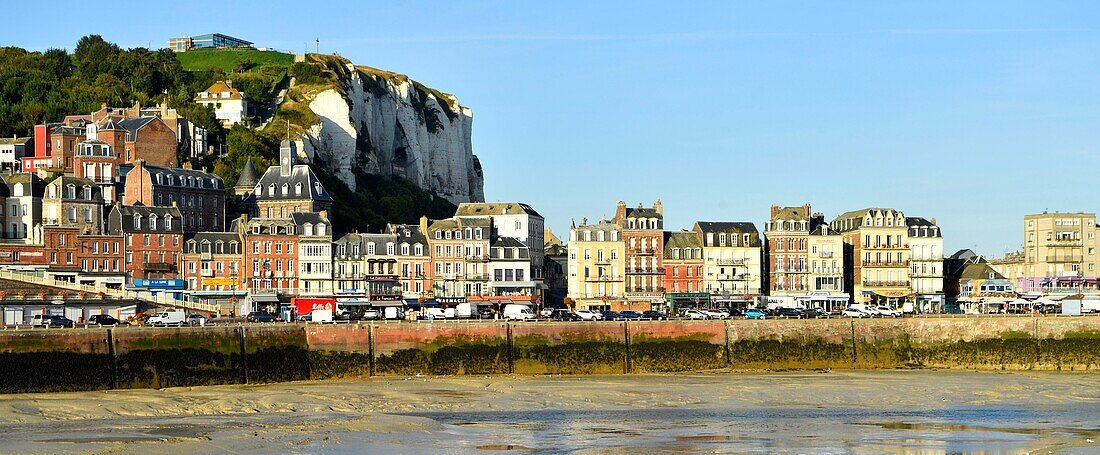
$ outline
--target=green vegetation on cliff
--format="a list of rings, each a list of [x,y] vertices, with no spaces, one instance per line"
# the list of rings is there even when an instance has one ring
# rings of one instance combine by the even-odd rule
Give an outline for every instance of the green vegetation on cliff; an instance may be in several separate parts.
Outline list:
[[[143,48],[123,49],[95,34],[80,38],[73,53],[58,48],[36,53],[15,47],[0,47],[0,137],[31,136],[35,124],[60,121],[65,115],[91,113],[104,103],[111,106],[152,105],[163,102],[208,131],[208,143],[217,150],[226,150],[222,157],[206,157],[193,165],[213,170],[227,185],[227,211],[232,217],[235,207],[232,187],[250,158],[260,173],[275,162],[279,141],[287,135],[287,121],[293,134],[300,134],[320,120],[308,107],[316,93],[333,88],[344,94],[341,82],[350,79],[349,61],[339,56],[309,54],[304,62],[295,63],[293,55],[267,51],[236,49],[209,49],[175,53],[167,49],[151,50]],[[359,174],[356,192],[318,166],[313,167],[336,200],[332,218],[341,229],[366,231],[381,229],[385,223],[415,223],[421,215],[439,218],[453,215],[454,205],[406,180]],[[273,119],[262,132],[238,125],[227,131],[215,117],[212,109],[194,104],[195,94],[219,80],[231,80],[236,88],[262,105],[273,101],[279,87],[288,85],[287,76],[293,76],[297,83],[288,90],[287,97],[277,108]],[[417,89],[446,100],[444,110],[458,109],[454,98],[419,85]],[[373,74],[386,74],[388,78],[409,80],[403,75],[371,69]]]

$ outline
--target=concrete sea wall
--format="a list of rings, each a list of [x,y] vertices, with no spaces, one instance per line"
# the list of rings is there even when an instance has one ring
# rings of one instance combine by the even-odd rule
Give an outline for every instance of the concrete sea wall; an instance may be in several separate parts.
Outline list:
[[[583,322],[501,322],[368,323],[336,325],[255,325],[182,328],[149,328],[0,330],[0,392],[62,391],[116,388],[149,388],[377,376],[491,374],[598,374],[653,373],[718,369],[846,369],[917,368],[1100,371],[1100,316],[1077,317],[1022,317],[782,320]]]

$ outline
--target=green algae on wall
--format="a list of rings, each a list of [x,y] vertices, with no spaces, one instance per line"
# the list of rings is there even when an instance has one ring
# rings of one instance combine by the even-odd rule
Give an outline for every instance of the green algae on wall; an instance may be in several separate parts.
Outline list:
[[[45,330],[41,331],[5,332],[0,336],[0,393],[71,391],[108,389],[112,379],[110,348],[107,342],[107,330]]]
[[[788,369],[850,368],[852,356],[850,343],[831,343],[820,337],[808,334],[799,337],[741,339],[730,342],[730,357],[732,368]]]
[[[588,336],[579,332],[561,334],[561,340],[555,342],[545,335],[539,334],[531,334],[513,337],[514,363],[514,372],[522,374],[622,374],[625,368],[626,342],[598,335]]]
[[[452,334],[437,337],[428,342],[415,347],[394,349],[387,352],[380,350],[376,351],[374,373],[378,375],[403,375],[426,374],[448,375],[463,374],[501,374],[508,373],[508,347],[506,338],[473,336],[464,334]]]
[[[179,328],[175,329],[133,329],[117,330],[115,334],[117,373],[117,383],[120,388],[155,388],[243,383],[245,378],[240,336],[235,328]]]
[[[640,335],[631,335],[629,354],[632,373],[695,371],[728,367],[724,338],[721,344],[716,344],[711,341],[711,334],[703,333],[694,333],[676,337],[659,337]]]
[[[1060,338],[1048,338],[1037,340],[1037,364],[1044,369],[1071,371],[1092,370],[1100,369],[1100,330],[1079,330],[1064,332]]]
[[[310,364],[311,366],[305,332],[299,328],[291,326],[287,327],[245,327],[245,362],[247,370],[247,379],[249,383],[280,382],[310,379]]]

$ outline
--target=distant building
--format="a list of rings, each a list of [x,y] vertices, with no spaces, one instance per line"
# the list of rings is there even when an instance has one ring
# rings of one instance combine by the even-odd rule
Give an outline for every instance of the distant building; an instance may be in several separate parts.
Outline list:
[[[944,294],[943,240],[941,231],[934,217],[930,220],[919,217],[907,217],[906,222],[908,229],[908,238],[910,249],[910,272],[911,284],[914,294],[917,312],[942,312],[945,301]]]
[[[1098,289],[1100,258],[1097,253],[1097,234],[1100,230],[1095,213],[1078,213],[1045,212],[1040,214],[1033,214],[1024,216],[1024,251],[989,261],[991,265],[1007,278],[1014,281],[1018,291],[1026,293],[1049,294],[1083,293],[1096,294]]]
[[[628,208],[623,200],[617,203],[615,215],[612,222],[620,226],[625,247],[625,294],[628,310],[645,310],[656,309],[665,305],[664,297],[665,289],[663,282],[664,275],[663,262],[663,246],[664,236],[663,203],[658,199],[652,207],[643,207],[640,203],[637,208]]]
[[[755,306],[758,298],[762,293],[762,247],[759,232],[752,222],[713,222],[697,221],[692,230],[702,236],[704,260],[704,281],[705,291],[711,295],[712,302],[718,306],[728,308],[743,308]]]
[[[149,207],[138,204],[133,206],[117,204],[112,207],[108,219],[108,233],[112,235],[123,235],[125,239],[125,267],[131,279],[176,279],[179,273],[180,255],[182,251],[183,229],[179,210],[175,207]]]
[[[22,159],[33,154],[33,137],[13,137],[11,138],[0,138],[0,168],[20,171],[22,166]],[[33,169],[28,169],[28,171],[33,171]]]
[[[123,165],[120,170],[124,183],[123,200],[126,205],[142,204],[148,206],[177,206],[183,218],[179,221],[185,230],[190,232],[203,231],[222,231],[225,225],[225,187],[220,177],[204,171],[184,168],[173,168],[149,165],[142,161],[138,161],[135,166]]]
[[[103,224],[103,209],[104,203],[101,187],[86,179],[67,176],[61,176],[46,185],[46,189],[43,199],[43,224],[49,226],[58,226],[77,229],[79,234],[92,234],[97,235],[101,233]]]
[[[168,41],[168,48],[175,52],[184,52],[191,49],[212,48],[241,47],[250,47],[253,43],[245,40],[218,33],[213,33],[187,37],[170,38]]]
[[[287,218],[293,213],[302,213],[326,211],[331,209],[333,200],[309,166],[304,164],[295,164],[296,156],[297,142],[284,140],[280,148],[280,164],[269,167],[256,183],[252,190],[241,197],[241,208],[254,217],[273,218]],[[253,178],[242,173],[241,180]],[[243,181],[238,181],[234,188],[240,187]]]
[[[585,219],[579,226],[574,226],[571,230],[567,247],[568,253],[568,298],[572,299],[576,309],[609,310],[625,310],[625,259],[626,253],[621,226],[604,220],[594,224],[588,224]]]
[[[244,123],[250,114],[250,104],[243,94],[232,86],[232,81],[226,80],[215,82],[205,90],[197,93],[194,100],[196,104],[213,108],[216,117],[226,127],[236,124]]]
[[[664,245],[663,256],[665,299],[669,306],[674,311],[683,308],[708,308],[711,302],[710,295],[704,291],[704,266],[702,242],[702,237],[700,233],[692,231],[664,232]]]

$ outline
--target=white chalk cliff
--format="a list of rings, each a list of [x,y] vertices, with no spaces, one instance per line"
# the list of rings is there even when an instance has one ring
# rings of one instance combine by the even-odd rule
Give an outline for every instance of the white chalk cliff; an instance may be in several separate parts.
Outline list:
[[[356,173],[401,176],[455,203],[484,201],[482,168],[471,148],[472,111],[460,105],[455,97],[426,87],[402,75],[346,63],[340,68],[332,68],[338,75],[340,87],[317,91],[309,103],[310,110],[318,116],[320,123],[307,128],[303,143],[304,158],[329,170],[354,190],[356,186]]]

